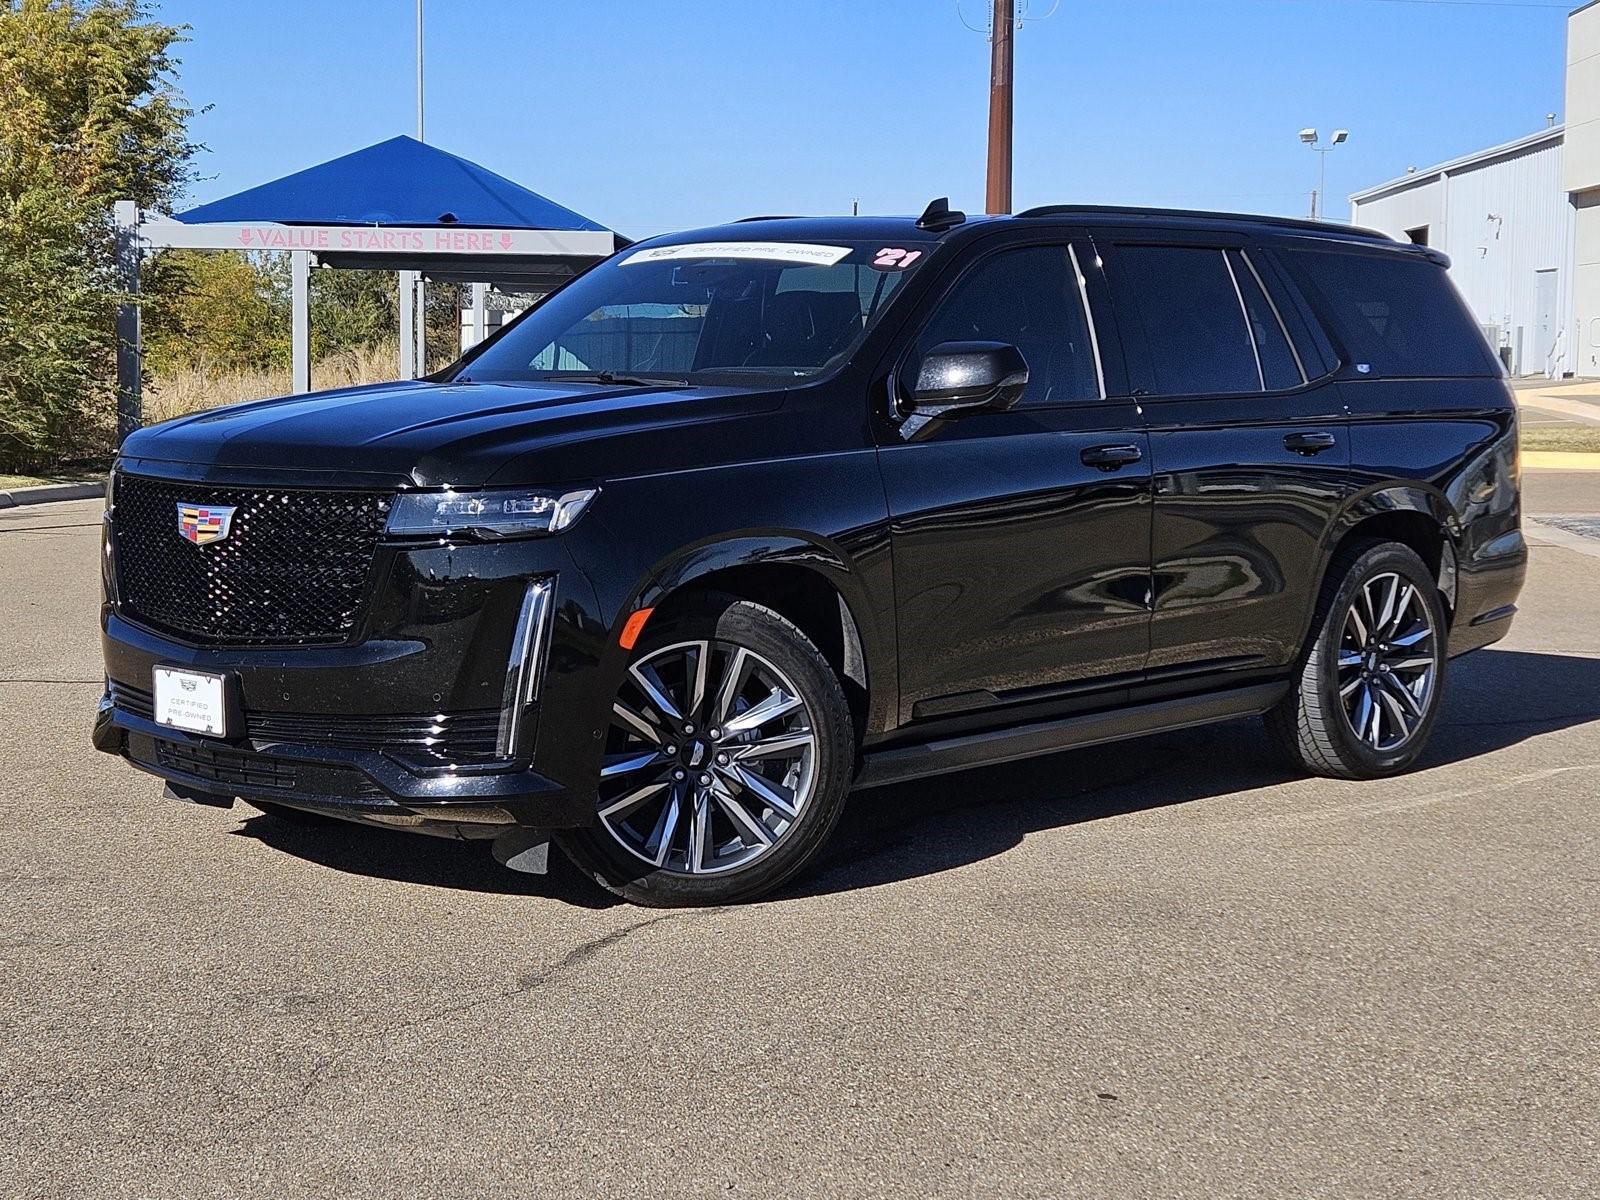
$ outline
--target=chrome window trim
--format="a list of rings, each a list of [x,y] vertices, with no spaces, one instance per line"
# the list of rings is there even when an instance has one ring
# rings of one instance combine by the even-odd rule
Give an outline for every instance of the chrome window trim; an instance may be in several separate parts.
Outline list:
[[[1087,288],[1087,280],[1083,272],[1074,243],[1068,240],[1066,247],[1072,267],[1088,329],[1096,372],[1100,400],[1107,400],[1107,391],[1096,323]]]
[[[1238,278],[1227,250],[1218,251],[1224,259],[1224,264],[1234,288],[1247,338],[1251,346],[1254,359],[1257,370],[1259,387],[1262,392],[1268,391],[1260,351],[1251,323],[1248,308],[1244,300]]]
[[[1251,259],[1247,250],[1241,248],[1238,252],[1253,276],[1258,287],[1269,306],[1299,371],[1302,386],[1311,381],[1298,349],[1283,320],[1281,312],[1259,271]]]

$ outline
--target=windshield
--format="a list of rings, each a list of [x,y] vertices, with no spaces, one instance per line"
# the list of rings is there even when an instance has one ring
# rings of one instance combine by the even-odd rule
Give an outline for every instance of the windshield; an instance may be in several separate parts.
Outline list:
[[[534,310],[465,367],[458,378],[470,381],[588,380],[606,383],[778,383],[815,377],[842,362],[854,351],[904,280],[925,261],[932,244],[758,242],[754,240],[652,247],[623,252],[585,274]]]

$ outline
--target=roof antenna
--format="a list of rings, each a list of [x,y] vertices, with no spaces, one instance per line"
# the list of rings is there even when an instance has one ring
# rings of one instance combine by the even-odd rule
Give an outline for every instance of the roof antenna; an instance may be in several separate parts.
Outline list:
[[[916,223],[917,228],[932,231],[942,231],[963,223],[966,219],[966,214],[962,211],[950,209],[948,197],[941,197],[931,201]]]

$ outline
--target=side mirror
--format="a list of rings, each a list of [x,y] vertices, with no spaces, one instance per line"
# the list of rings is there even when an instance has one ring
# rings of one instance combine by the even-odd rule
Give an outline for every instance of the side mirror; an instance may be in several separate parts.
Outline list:
[[[984,341],[952,342],[940,343],[922,359],[907,405],[910,414],[929,418],[955,415],[962,411],[980,409],[1002,410],[1010,408],[1021,398],[1029,379],[1028,365],[1020,350],[1010,344]]]

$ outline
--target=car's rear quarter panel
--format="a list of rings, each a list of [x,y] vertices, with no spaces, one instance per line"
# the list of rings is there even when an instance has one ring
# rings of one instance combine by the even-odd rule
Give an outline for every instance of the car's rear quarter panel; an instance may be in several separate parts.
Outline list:
[[[1363,487],[1355,502],[1369,507],[1386,493],[1424,492],[1446,522],[1458,573],[1450,650],[1455,655],[1503,637],[1526,572],[1527,552],[1520,530],[1521,508],[1516,404],[1503,378],[1454,378],[1427,380],[1367,380],[1344,384],[1349,410],[1354,466]]]

